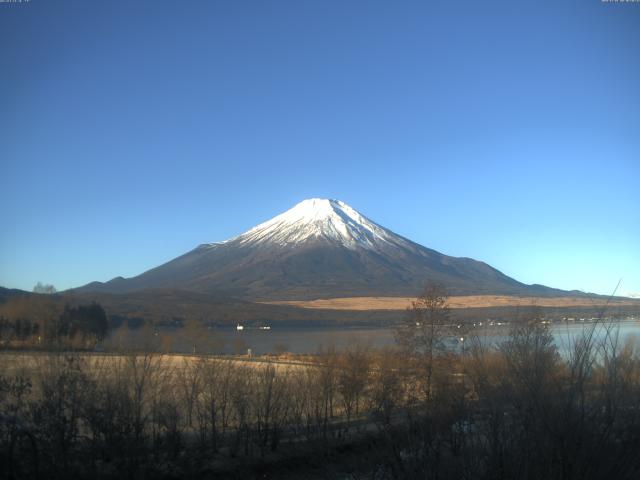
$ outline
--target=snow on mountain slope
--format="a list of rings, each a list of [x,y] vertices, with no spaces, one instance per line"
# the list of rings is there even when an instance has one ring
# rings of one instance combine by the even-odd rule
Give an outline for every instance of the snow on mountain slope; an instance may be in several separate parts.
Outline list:
[[[302,201],[289,210],[227,241],[216,243],[203,244],[189,252],[132,278],[120,278],[104,283],[94,282],[77,290],[122,293],[154,288],[166,288],[208,293],[222,293],[240,298],[268,300],[329,298],[345,296],[372,296],[415,295],[427,280],[437,281],[446,286],[451,294],[504,294],[551,293],[551,289],[524,285],[486,264],[469,258],[451,257],[410,241],[377,224],[341,201],[314,198]]]
[[[385,244],[406,247],[410,245],[402,238],[372,221],[342,201],[327,199],[314,198],[305,200],[285,212],[224,243],[233,242],[247,246],[271,244],[281,246],[299,244],[311,240],[323,239],[353,249],[361,248],[372,249]],[[210,246],[221,245],[215,243]]]

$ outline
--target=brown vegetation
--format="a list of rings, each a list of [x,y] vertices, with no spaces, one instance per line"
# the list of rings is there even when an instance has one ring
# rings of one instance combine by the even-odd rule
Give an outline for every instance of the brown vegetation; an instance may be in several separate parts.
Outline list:
[[[586,326],[561,355],[535,312],[513,325],[510,336],[498,346],[467,335],[464,326],[452,323],[446,297],[437,286],[429,286],[413,305],[405,323],[398,328],[398,348],[375,351],[357,344],[340,351],[329,348],[300,362],[197,356],[168,356],[157,353],[95,355],[61,351],[37,354],[3,354],[0,360],[0,478],[264,478],[307,478],[312,464],[321,466],[319,478],[345,477],[387,479],[438,478],[487,479],[580,479],[639,478],[640,460],[635,453],[640,445],[640,352],[633,342],[621,342],[616,325],[600,321]],[[348,452],[369,451],[367,463],[354,463]],[[187,331],[197,339],[199,326],[191,325]]]
[[[455,309],[501,307],[600,307],[605,305],[626,306],[640,306],[640,301],[626,298],[617,298],[611,299],[598,297],[594,298],[586,297],[532,297],[497,295],[473,295],[469,296],[451,296],[448,300],[449,307]],[[311,309],[364,311],[369,310],[404,310],[410,307],[415,298],[403,297],[350,297],[346,298],[334,298],[310,300],[273,301],[262,303],[277,305],[285,305]]]
[[[312,364],[287,364],[189,356],[165,356],[158,354],[101,356],[75,353],[5,354],[0,382],[0,474],[7,478],[61,478],[162,477],[168,474],[200,478],[216,472],[235,478],[255,477],[276,459],[309,454],[307,447],[313,445],[314,455],[331,457],[340,445],[368,444],[375,452],[376,461],[357,474],[379,478],[544,478],[633,478],[640,470],[635,452],[640,443],[640,355],[633,344],[619,344],[612,328],[602,338],[587,330],[574,344],[567,359],[560,357],[543,325],[532,322],[517,327],[506,342],[496,348],[470,338],[466,352],[439,347],[429,354],[430,336],[417,342],[418,350],[373,351],[358,345],[339,353],[330,348],[314,357]],[[231,464],[240,469],[235,477],[227,469]]]

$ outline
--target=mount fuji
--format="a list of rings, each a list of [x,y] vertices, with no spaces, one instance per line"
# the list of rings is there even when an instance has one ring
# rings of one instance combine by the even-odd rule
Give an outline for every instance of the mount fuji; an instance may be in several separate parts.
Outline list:
[[[203,244],[183,255],[132,278],[118,277],[105,283],[94,282],[74,290],[80,292],[126,293],[148,289],[174,289],[213,294],[222,294],[253,300],[291,300],[359,296],[414,296],[429,279],[443,284],[450,295],[566,295],[570,293],[538,285],[526,285],[511,278],[485,263],[468,258],[451,257],[413,242],[381,226],[341,201],[315,198],[302,201],[289,210],[231,239],[221,242]]]

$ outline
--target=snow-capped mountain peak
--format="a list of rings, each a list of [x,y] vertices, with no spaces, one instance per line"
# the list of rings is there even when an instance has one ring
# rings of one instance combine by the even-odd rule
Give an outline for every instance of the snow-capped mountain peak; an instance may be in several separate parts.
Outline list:
[[[379,225],[341,201],[314,198],[301,202],[285,212],[227,241],[201,245],[182,255],[132,278],[89,284],[79,290],[90,292],[124,293],[148,289],[166,289],[230,295],[248,299],[308,299],[353,296],[400,296],[415,295],[428,279],[447,285],[451,294],[467,295],[488,294],[516,294],[550,292],[546,287],[528,287],[508,277],[486,264],[467,258],[450,257],[410,241]]]
[[[253,228],[241,235],[231,240],[245,245],[270,244],[276,244],[282,246],[302,243],[311,240],[322,240],[338,243],[348,248],[354,249],[358,247],[373,248],[382,243],[405,244],[405,240],[372,221],[342,201],[330,199],[311,198],[301,202],[285,212]]]

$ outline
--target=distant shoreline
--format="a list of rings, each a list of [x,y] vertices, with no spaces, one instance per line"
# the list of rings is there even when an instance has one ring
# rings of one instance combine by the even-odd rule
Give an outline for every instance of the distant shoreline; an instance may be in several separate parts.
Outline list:
[[[499,307],[585,307],[624,306],[640,306],[640,301],[636,300],[616,297],[608,301],[602,298],[574,297],[522,297],[502,295],[472,295],[470,296],[455,296],[449,297],[449,306],[453,309]],[[414,298],[404,297],[352,297],[306,300],[294,300],[270,301],[258,302],[264,304],[293,306],[301,308],[324,310],[346,310],[357,311],[380,310],[404,310],[410,306]]]

